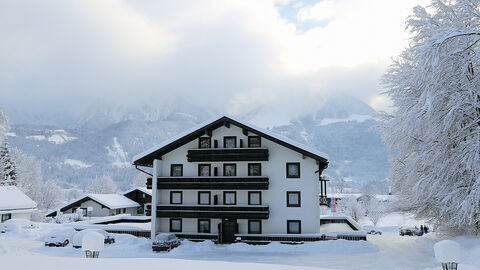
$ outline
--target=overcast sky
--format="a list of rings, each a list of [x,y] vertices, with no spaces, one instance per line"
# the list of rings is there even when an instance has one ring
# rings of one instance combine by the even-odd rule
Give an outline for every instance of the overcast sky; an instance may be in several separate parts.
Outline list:
[[[0,0],[0,106],[12,106],[29,110],[80,110],[92,103],[105,102],[128,105],[164,102],[173,98],[187,99],[198,104],[205,104],[233,114],[242,114],[260,107],[275,111],[291,110],[292,114],[315,107],[323,96],[342,94],[360,98],[378,110],[388,109],[388,101],[378,94],[382,91],[379,80],[393,56],[397,55],[408,44],[404,21],[415,5],[427,3],[420,0],[347,0],[299,1],[295,0],[211,1],[160,1],[156,0],[132,1],[86,0],[82,1]]]

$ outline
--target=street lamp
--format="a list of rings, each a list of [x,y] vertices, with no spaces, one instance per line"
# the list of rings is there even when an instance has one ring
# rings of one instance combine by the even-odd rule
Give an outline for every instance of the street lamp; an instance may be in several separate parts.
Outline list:
[[[457,242],[450,240],[442,240],[444,241],[437,242],[434,246],[434,250],[435,256],[438,261],[442,263],[442,270],[457,270],[458,264],[460,257],[460,246]]]

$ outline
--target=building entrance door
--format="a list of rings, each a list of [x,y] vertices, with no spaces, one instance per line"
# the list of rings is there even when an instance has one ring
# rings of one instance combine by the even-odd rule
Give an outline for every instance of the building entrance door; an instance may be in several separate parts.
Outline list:
[[[220,225],[219,236],[219,242],[222,243],[233,243],[235,240],[235,235],[237,226],[237,222],[236,219],[223,219]]]

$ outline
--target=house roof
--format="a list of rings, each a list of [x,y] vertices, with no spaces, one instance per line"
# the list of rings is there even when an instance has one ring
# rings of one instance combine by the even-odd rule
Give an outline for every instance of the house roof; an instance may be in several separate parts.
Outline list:
[[[152,196],[152,191],[144,187],[135,187],[133,188],[132,188],[123,193],[123,195],[125,195],[133,191],[138,190],[148,195]]]
[[[11,210],[15,210],[34,209],[37,207],[37,203],[36,203],[25,194],[18,188],[14,186],[0,186],[0,211]]]
[[[109,209],[114,209],[134,207],[138,207],[141,205],[136,202],[122,195],[118,194],[88,194],[74,201],[67,204],[59,209],[62,213],[63,212],[73,207],[77,207],[85,201],[92,200]],[[57,210],[51,212],[46,216],[55,216]]]
[[[152,167],[153,165],[153,159],[159,158],[163,155],[207,133],[207,131],[211,131],[220,127],[226,124],[232,124],[253,133],[284,146],[323,163],[325,169],[328,164],[328,155],[312,147],[304,145],[286,137],[265,129],[257,127],[251,124],[231,116],[219,116],[221,117],[216,117],[202,123],[175,136],[133,157],[133,165]]]

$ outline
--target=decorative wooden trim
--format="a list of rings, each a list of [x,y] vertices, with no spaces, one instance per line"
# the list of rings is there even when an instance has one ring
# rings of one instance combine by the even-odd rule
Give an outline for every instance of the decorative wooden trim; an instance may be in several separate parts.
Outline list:
[[[287,234],[301,234],[301,220],[287,220]],[[298,223],[299,225],[299,232],[292,232],[291,233],[289,224],[291,223]]]
[[[300,162],[287,162],[286,165],[286,178],[300,178],[301,173],[300,168],[301,170]],[[290,176],[289,171],[288,169],[289,165],[297,165],[298,167],[298,176],[291,175]]]
[[[217,162],[240,161],[269,161],[269,153],[268,149],[262,148],[215,148],[213,149],[196,149],[188,150],[187,155],[187,162]]]
[[[163,177],[157,179],[157,190],[165,189],[184,190],[188,189],[211,190],[268,190],[269,186],[269,177]],[[147,188],[152,189],[152,180],[150,177],[147,181]]]
[[[236,205],[237,203],[237,192],[235,191],[224,191],[223,194],[223,204],[226,205]],[[232,194],[234,194],[234,203],[232,204],[227,204],[226,201],[226,195],[230,193]]]
[[[301,207],[301,192],[299,191],[287,191],[286,194],[287,207]],[[297,194],[298,198],[298,204],[290,203],[289,195],[291,194]]]
[[[249,191],[248,194],[248,205],[261,205],[262,203],[262,192],[258,191]],[[251,201],[251,194],[259,194],[259,204],[252,204]]]
[[[182,230],[183,224],[182,226],[183,220],[180,218],[170,218],[169,223],[169,231],[172,232],[182,232]],[[180,229],[178,230],[173,230],[172,227],[172,221],[180,221]]]
[[[268,219],[269,215],[269,207],[267,206],[250,207],[242,206],[220,206],[200,205],[196,206],[174,205],[157,205],[157,217],[178,218],[209,218],[220,219],[224,218],[231,219]],[[147,213],[151,210],[151,206],[147,206]]]
[[[211,192],[209,191],[199,191],[198,194],[198,200],[197,204],[200,205],[211,205]],[[202,204],[201,201],[201,196],[202,192],[204,194],[208,194],[208,199],[209,197],[208,204]]]

